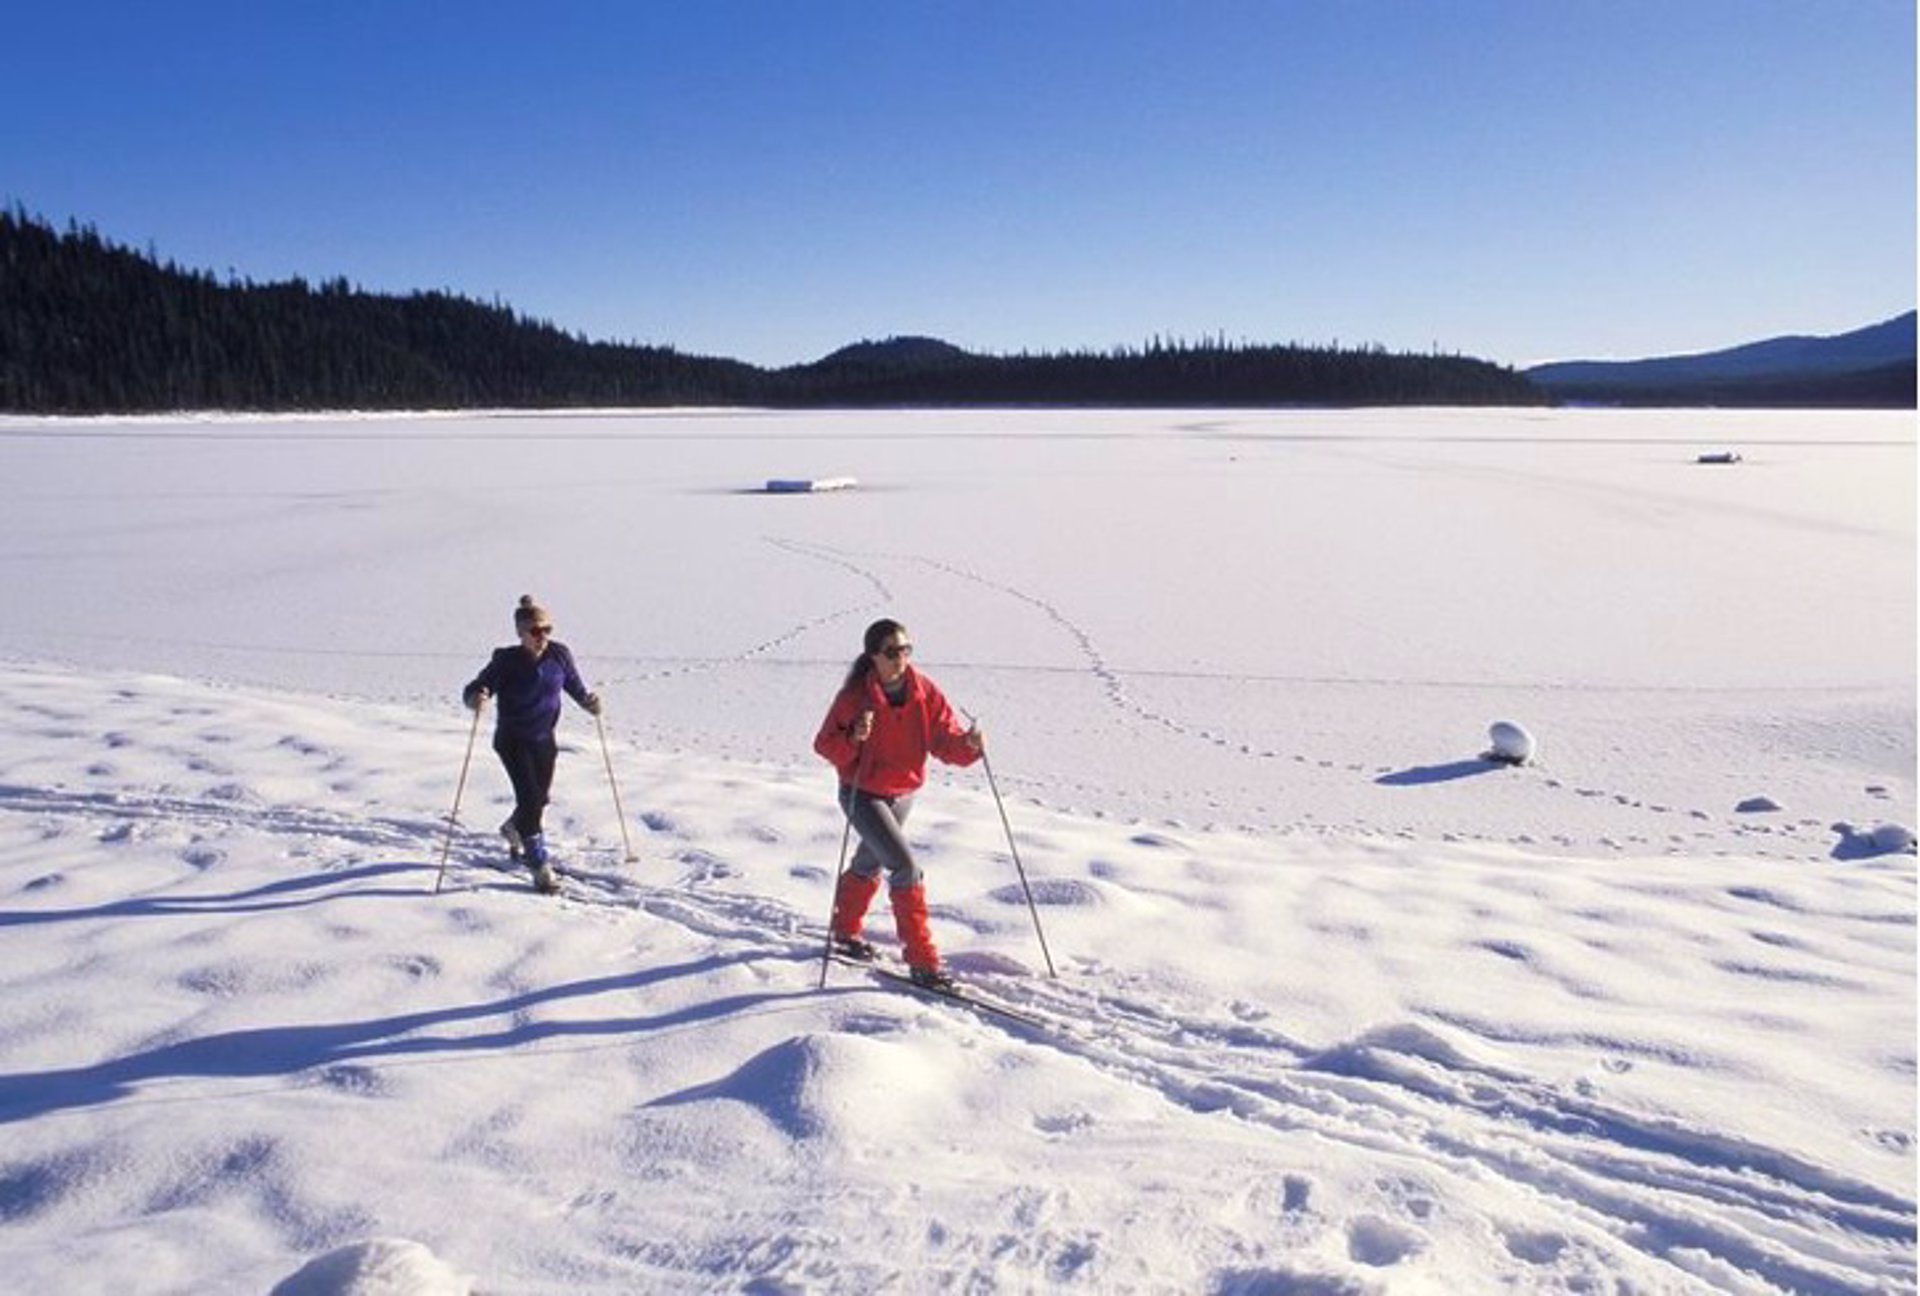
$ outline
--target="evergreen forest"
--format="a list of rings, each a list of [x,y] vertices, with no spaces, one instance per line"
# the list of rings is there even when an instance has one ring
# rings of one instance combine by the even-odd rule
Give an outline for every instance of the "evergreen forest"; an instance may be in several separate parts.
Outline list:
[[[661,347],[592,341],[510,309],[435,290],[396,295],[363,292],[343,279],[259,283],[179,267],[104,239],[95,228],[70,222],[64,232],[17,207],[0,211],[0,411],[66,415],[204,410],[281,411],[693,406],[838,407],[1003,405],[1216,406],[1525,405],[1549,399],[1521,373],[1477,359],[1354,348],[1161,341],[1103,352],[979,355],[928,338],[859,343],[813,363],[773,369]]]

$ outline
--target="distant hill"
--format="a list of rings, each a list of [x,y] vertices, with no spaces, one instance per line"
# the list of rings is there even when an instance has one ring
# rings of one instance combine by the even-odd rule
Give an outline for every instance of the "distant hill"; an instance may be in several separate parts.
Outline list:
[[[1916,404],[1916,313],[1911,311],[1887,321],[1833,337],[1785,336],[1707,353],[1617,362],[1577,361],[1541,365],[1525,371],[1526,377],[1561,402],[1630,405],[1914,408]]]
[[[0,411],[59,414],[202,410],[474,409],[704,405],[806,407],[1037,405],[1162,407],[1209,406],[1529,405],[1546,402],[1539,390],[1512,369],[1460,356],[1390,354],[1382,349],[1167,342],[1106,351],[982,356],[931,337],[900,337],[856,343],[809,364],[770,370],[727,358],[691,356],[666,347],[595,342],[515,312],[440,291],[392,295],[364,293],[342,278],[260,284],[160,263],[73,223],[62,233],[18,208],[0,210]]]
[[[804,368],[815,369],[862,366],[878,369],[911,369],[966,361],[973,358],[970,352],[940,339],[920,336],[896,336],[880,341],[865,340],[841,348]]]

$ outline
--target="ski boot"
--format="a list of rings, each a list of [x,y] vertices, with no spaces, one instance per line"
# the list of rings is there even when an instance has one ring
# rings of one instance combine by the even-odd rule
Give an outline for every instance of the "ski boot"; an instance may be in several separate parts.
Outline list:
[[[913,984],[924,989],[947,994],[957,993],[957,986],[953,978],[938,967],[916,967],[909,968],[909,976]]]
[[[532,871],[533,883],[536,890],[543,894],[554,894],[560,889],[557,876],[552,866],[543,834],[535,834],[525,839],[524,846],[525,856]]]
[[[860,937],[845,936],[835,933],[832,938],[832,949],[835,955],[860,962],[874,962],[878,955],[878,951],[872,943]]]
[[[510,816],[500,825],[499,832],[507,844],[510,861],[520,861],[525,853],[525,846],[512,817]]]

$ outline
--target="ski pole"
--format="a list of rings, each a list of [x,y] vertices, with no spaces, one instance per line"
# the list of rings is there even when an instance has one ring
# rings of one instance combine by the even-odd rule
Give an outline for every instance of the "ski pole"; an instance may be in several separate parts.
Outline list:
[[[1045,962],[1050,976],[1057,978],[1057,973],[1050,954],[1035,901],[1021,860],[1007,814],[994,776],[990,758],[983,743],[980,750],[983,765],[1007,838],[1012,857],[1030,912]],[[969,722],[978,727],[978,721],[969,715]]]
[[[625,849],[625,862],[633,864],[638,858],[632,847],[611,760],[604,724],[600,714],[596,712],[595,718],[603,753],[604,761]]]
[[[844,817],[843,838],[835,874],[827,926],[827,933],[823,947],[819,987],[824,990],[831,962],[833,935],[833,907],[837,906],[839,884],[847,863],[848,850],[853,829],[853,804],[865,772],[868,758],[871,752],[871,735],[862,745],[861,756],[846,804],[843,808]]]
[[[456,789],[456,793],[448,819],[448,827],[433,893],[440,893],[450,854],[451,845],[481,717],[486,701],[482,696],[473,708],[473,719]]]

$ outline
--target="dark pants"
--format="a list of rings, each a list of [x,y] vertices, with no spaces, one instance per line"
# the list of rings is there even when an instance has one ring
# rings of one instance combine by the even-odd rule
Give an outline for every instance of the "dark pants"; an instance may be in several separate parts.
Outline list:
[[[548,802],[557,756],[557,741],[551,733],[543,738],[529,739],[496,732],[493,745],[512,784],[516,803],[512,819],[515,829],[524,840],[542,833],[543,811]]]
[[[848,870],[862,877],[877,878],[883,868],[887,873],[890,888],[899,889],[919,885],[923,876],[914,859],[904,833],[903,824],[910,811],[913,799],[911,794],[885,798],[842,785],[839,791],[840,802],[860,840]]]

